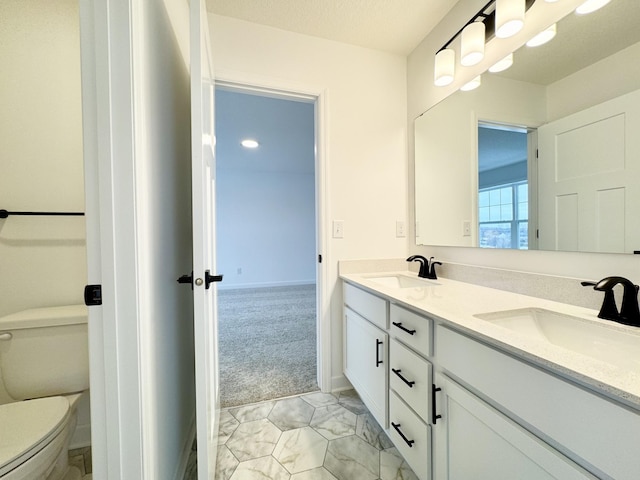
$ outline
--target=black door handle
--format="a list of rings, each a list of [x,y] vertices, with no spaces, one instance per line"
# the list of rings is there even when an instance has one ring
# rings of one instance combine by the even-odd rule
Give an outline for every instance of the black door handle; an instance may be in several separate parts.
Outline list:
[[[391,423],[392,426],[405,442],[412,449],[414,442],[415,444],[415,440],[409,440],[400,429],[401,425],[402,424],[396,424],[392,422]]]
[[[209,289],[211,283],[216,282],[221,282],[223,279],[223,275],[211,275],[209,270],[205,270],[205,289]]]
[[[413,388],[413,386],[415,383],[415,381],[410,381],[405,378],[401,373],[402,370],[400,369],[396,369],[392,368],[392,372],[398,376],[405,384],[409,386],[409,388]]]
[[[435,426],[437,419],[439,419],[443,417],[437,413],[436,402],[436,392],[438,392],[442,390],[440,387],[436,387],[436,385],[432,383],[432,422]]]
[[[378,339],[376,339],[376,368],[381,364],[384,362],[381,359],[380,361],[379,347],[384,343]]]
[[[405,332],[411,335],[413,335],[417,332],[416,331],[415,329],[410,330],[403,326],[401,322],[392,322],[392,324]]]
[[[193,289],[193,272],[189,273],[191,274],[187,274],[180,276],[177,280],[177,282],[181,284],[190,284],[192,289]]]

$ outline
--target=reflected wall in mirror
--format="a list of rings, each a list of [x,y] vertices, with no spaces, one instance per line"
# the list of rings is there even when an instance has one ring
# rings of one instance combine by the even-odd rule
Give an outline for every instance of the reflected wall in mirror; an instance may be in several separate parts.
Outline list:
[[[416,244],[432,245],[598,252],[632,253],[640,247],[640,175],[640,61],[640,6],[636,0],[613,0],[609,5],[590,15],[570,14],[557,24],[557,37],[541,47],[523,47],[514,53],[514,65],[503,73],[483,73],[481,88],[468,92],[457,92],[415,119],[415,188]],[[520,132],[518,150],[510,141]],[[524,164],[526,158],[526,177],[522,179]]]

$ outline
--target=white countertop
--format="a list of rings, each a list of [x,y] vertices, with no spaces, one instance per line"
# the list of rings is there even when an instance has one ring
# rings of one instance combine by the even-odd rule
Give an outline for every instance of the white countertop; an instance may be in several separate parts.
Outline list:
[[[598,311],[538,298],[441,278],[436,281],[438,285],[421,287],[401,288],[387,287],[369,279],[376,276],[407,275],[417,278],[417,274],[404,270],[395,272],[341,273],[340,278],[386,298],[392,302],[403,305],[432,317],[436,317],[446,324],[526,360],[634,408],[640,411],[640,371],[627,370],[525,335],[474,317],[475,314],[533,307],[541,308],[606,324],[610,328],[615,328],[640,337],[640,329],[597,318]]]

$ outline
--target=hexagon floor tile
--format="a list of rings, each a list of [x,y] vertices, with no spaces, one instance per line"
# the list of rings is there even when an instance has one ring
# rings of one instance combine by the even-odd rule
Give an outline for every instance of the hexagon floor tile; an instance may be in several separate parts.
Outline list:
[[[334,395],[317,392],[279,400],[272,400],[255,404],[226,409],[221,412],[221,420],[216,473],[216,480],[396,480],[400,479],[418,480],[384,432],[377,424],[355,392],[351,390]],[[184,480],[197,480],[197,468],[190,468]]]

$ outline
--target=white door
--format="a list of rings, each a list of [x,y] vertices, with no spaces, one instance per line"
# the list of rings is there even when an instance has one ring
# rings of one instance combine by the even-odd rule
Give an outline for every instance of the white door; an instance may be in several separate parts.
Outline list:
[[[214,233],[215,170],[214,139],[214,81],[204,0],[191,0],[190,5],[191,126],[192,130],[192,206],[193,228],[193,279],[196,403],[198,458],[198,480],[214,479],[217,445],[217,436],[219,411],[216,285],[220,278],[216,276]]]
[[[539,128],[539,245],[541,249],[617,253],[631,253],[640,248],[640,228],[637,219],[640,212],[640,141],[637,134],[640,124],[640,90],[554,121]]]

